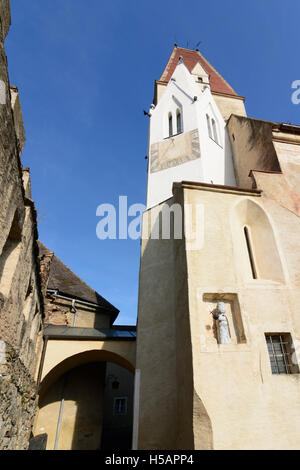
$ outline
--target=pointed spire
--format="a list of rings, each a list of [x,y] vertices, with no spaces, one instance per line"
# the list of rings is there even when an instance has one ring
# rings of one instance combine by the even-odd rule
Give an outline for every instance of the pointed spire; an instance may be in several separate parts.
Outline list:
[[[237,96],[237,93],[233,89],[226,81],[208,61],[202,55],[199,51],[182,48],[183,47],[174,46],[174,48],[167,64],[160,78],[160,81],[169,82],[178,63],[180,63],[182,57],[184,61],[184,64],[190,72],[193,70],[197,63],[199,63],[209,77],[212,92],[222,93],[230,95]]]

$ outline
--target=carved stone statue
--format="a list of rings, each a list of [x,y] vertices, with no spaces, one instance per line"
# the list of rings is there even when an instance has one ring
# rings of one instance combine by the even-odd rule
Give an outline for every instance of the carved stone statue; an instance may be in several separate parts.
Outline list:
[[[226,308],[224,302],[218,302],[216,310],[216,312],[214,315],[215,320],[217,320],[218,334],[218,339],[220,344],[227,344],[231,343],[231,338],[228,320],[226,314]]]

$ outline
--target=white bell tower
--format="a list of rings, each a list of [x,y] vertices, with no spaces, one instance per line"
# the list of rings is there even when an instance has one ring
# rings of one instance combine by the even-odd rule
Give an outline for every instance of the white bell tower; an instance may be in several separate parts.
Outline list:
[[[156,82],[156,86],[163,84],[163,94],[159,89],[157,104],[151,106],[150,111],[148,182],[147,187],[147,208],[153,207],[172,196],[172,187],[174,182],[191,181],[234,186],[236,185],[231,150],[226,128],[226,123],[220,111],[212,94],[209,75],[199,61],[189,70],[185,64],[185,58],[180,56],[168,83]]]

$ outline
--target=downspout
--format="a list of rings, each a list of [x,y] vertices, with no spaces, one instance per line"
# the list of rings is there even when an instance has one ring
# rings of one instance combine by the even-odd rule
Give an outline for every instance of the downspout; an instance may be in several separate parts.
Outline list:
[[[150,143],[151,127],[151,122],[152,112],[154,111],[155,107],[155,106],[153,103],[150,107],[149,113],[147,113],[147,114],[149,118],[148,135],[148,143],[147,147],[148,151],[147,166],[147,181],[146,200],[146,204],[148,208],[148,198],[149,178],[150,163],[151,155]]]
[[[43,369],[44,364],[45,360],[47,346],[48,340],[48,336],[45,336],[44,339],[43,349],[40,363],[38,375],[37,382],[37,389],[38,393],[39,391],[41,380]]]
[[[139,424],[139,420],[140,398],[140,377],[141,373],[140,369],[136,369],[135,371],[134,386],[134,390],[133,419],[133,423],[132,444],[132,450],[138,450],[138,444]]]
[[[113,310],[107,307],[99,305],[99,304],[88,302],[77,299],[74,300],[79,304],[80,304],[88,306],[100,308],[109,312],[112,312]],[[47,294],[51,295],[50,296],[65,300],[73,300],[73,298],[72,297],[68,297],[58,294],[58,291],[56,290],[47,289]]]
[[[77,319],[77,310],[75,306],[75,304],[76,300],[74,299],[73,298],[72,303],[71,312],[74,313],[73,327],[76,327]]]
[[[62,391],[60,407],[59,412],[57,427],[56,432],[55,442],[53,450],[57,450],[60,434],[62,421],[64,405],[66,388],[67,388],[68,375],[67,373],[64,377],[63,382],[63,387]]]

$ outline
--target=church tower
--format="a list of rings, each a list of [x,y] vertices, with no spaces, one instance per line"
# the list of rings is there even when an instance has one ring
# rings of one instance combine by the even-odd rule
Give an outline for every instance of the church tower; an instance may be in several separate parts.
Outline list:
[[[147,209],[143,215],[139,291],[135,394],[134,449],[298,449],[300,445],[300,383],[299,379],[300,301],[300,249],[300,126],[252,119],[246,115],[243,98],[239,96],[198,51],[192,51],[175,46],[160,80],[156,81],[154,102],[150,110],[149,157],[147,197]]]
[[[154,101],[150,109],[149,156],[147,195],[147,208],[152,207],[172,196],[172,183],[182,180],[224,185],[235,186],[236,182],[234,173],[231,150],[226,127],[226,121],[229,115],[234,112],[241,115],[246,116],[244,101],[205,59],[199,52],[182,48],[175,46],[167,65],[160,79],[155,82],[155,92]]]

